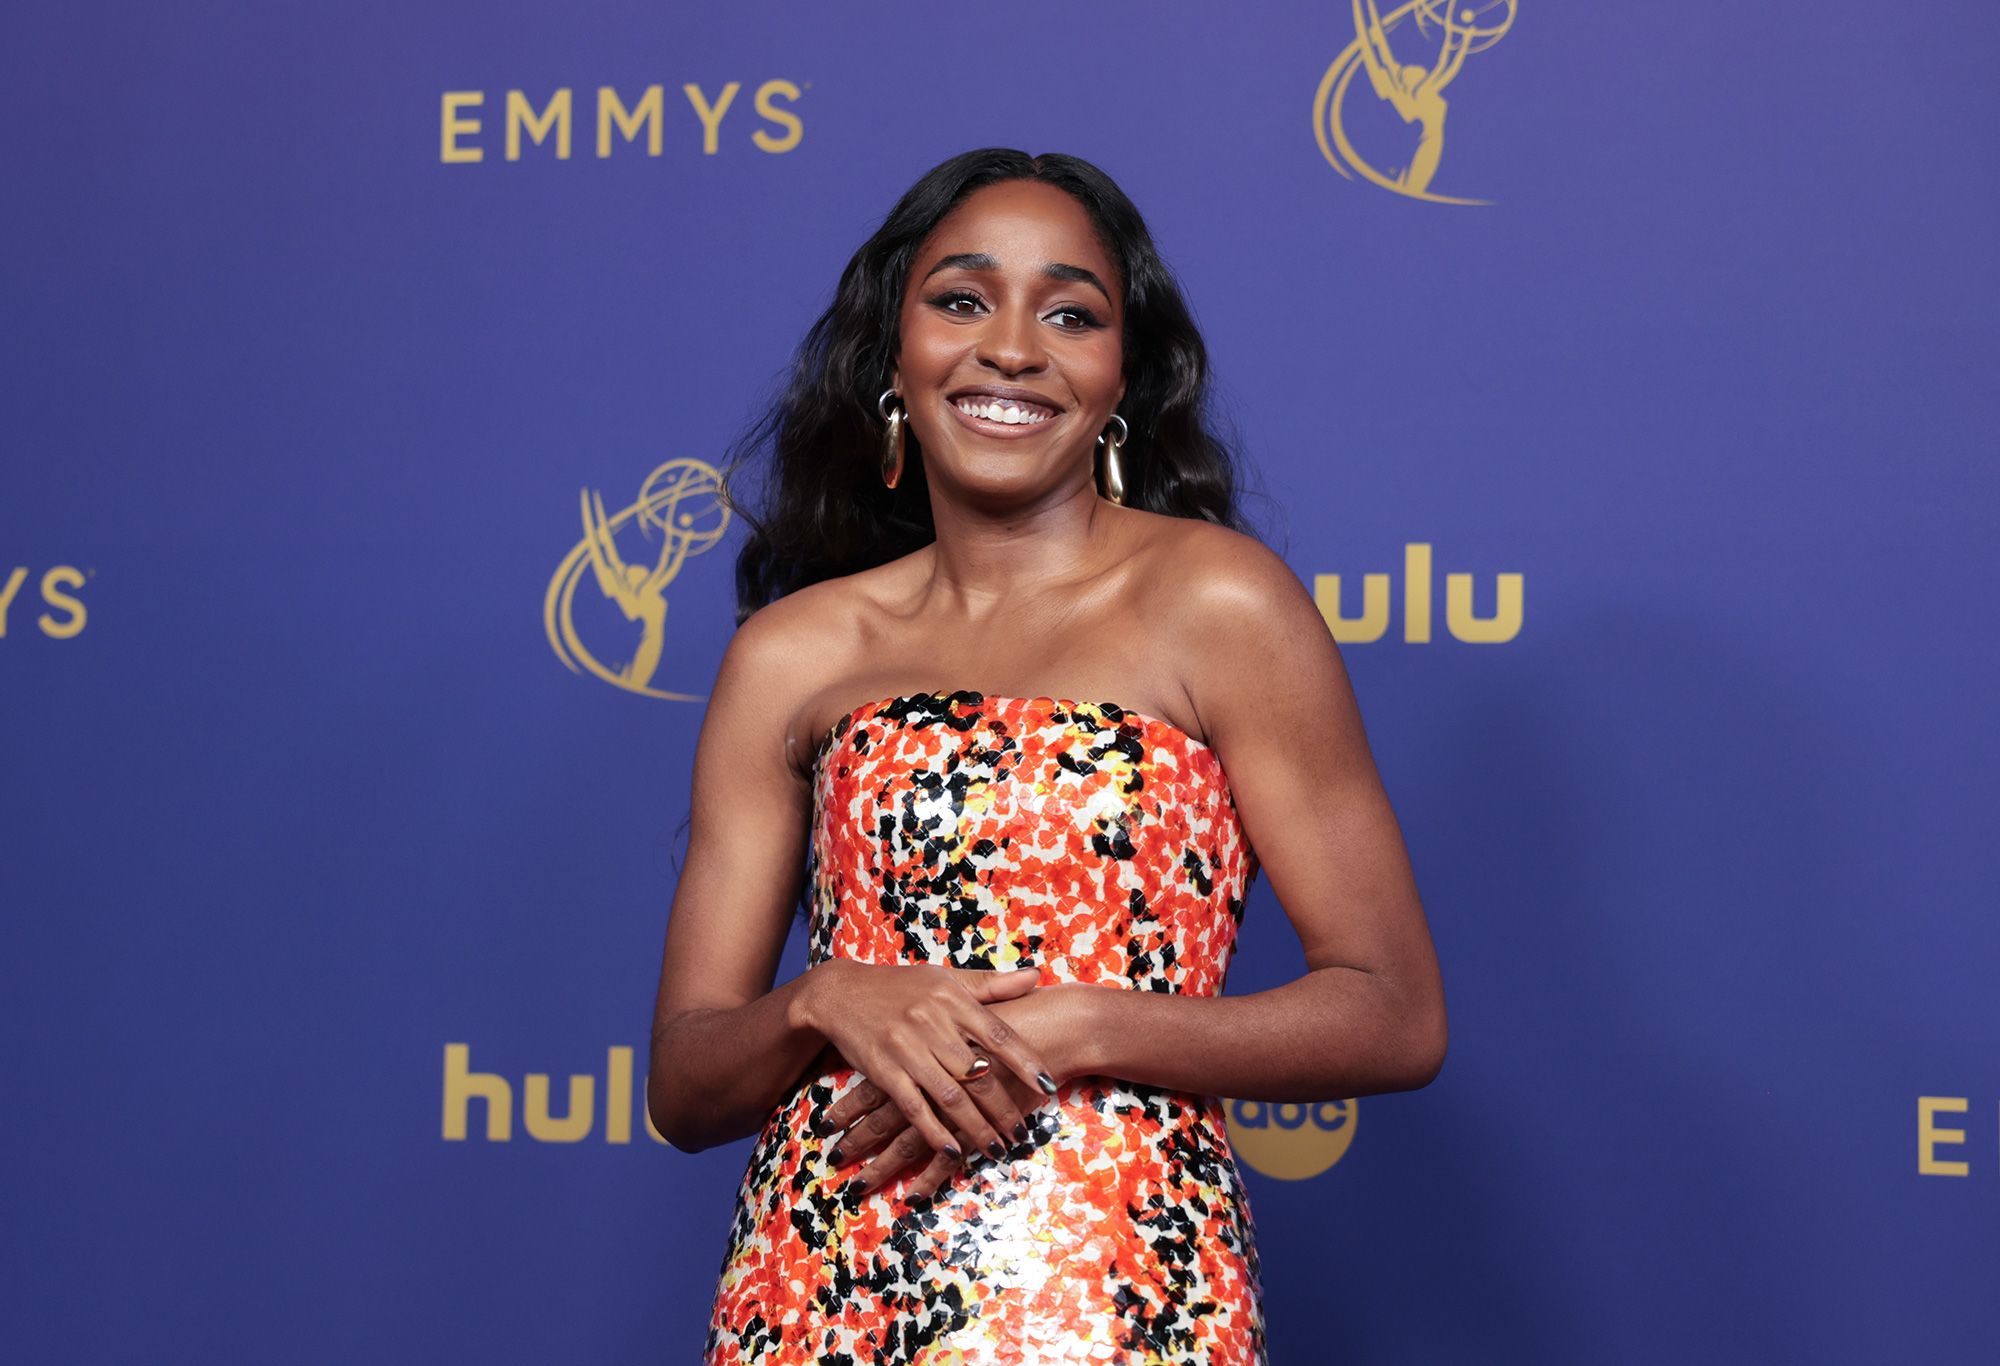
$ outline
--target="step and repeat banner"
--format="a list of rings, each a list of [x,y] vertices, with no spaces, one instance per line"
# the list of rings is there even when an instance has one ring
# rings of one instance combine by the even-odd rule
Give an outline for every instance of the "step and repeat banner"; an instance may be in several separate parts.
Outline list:
[[[644,1114],[648,1024],[704,703],[733,624],[732,560],[744,529],[717,500],[717,470],[861,240],[924,169],[980,145],[1076,153],[1108,169],[1145,212],[1196,308],[1251,475],[1247,514],[1312,591],[1345,655],[1432,919],[1452,1009],[1452,1054],[1434,1086],[1412,1095],[1228,1108],[1259,1231],[1274,1362],[1970,1362],[2000,1355],[2000,864],[1996,864],[1996,292],[2000,15],[1976,3],[1565,7],[1548,0],[933,5],[362,4],[27,7],[1,47],[0,901],[5,1269],[0,1357],[25,1362],[690,1362],[698,1357],[747,1141],[692,1155],[663,1144]],[[1260,881],[1228,990],[1276,987],[1304,969],[1296,934]]]

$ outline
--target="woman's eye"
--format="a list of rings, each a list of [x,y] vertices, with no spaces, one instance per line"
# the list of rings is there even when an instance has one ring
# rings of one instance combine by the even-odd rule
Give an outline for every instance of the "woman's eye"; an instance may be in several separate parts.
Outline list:
[[[977,297],[967,292],[959,291],[945,294],[932,301],[947,312],[967,313],[977,308],[979,304]],[[958,305],[966,305],[963,309]]]
[[[1074,307],[1064,307],[1049,315],[1050,319],[1065,330],[1081,330],[1096,325],[1097,319],[1085,309]],[[1066,318],[1075,320],[1068,322],[1061,321]]]

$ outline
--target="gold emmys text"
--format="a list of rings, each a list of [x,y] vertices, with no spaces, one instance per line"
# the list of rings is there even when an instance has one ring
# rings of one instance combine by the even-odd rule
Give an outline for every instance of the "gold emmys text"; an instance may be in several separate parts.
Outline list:
[[[505,161],[521,161],[524,145],[551,147],[555,160],[571,159],[577,100],[572,87],[559,87],[538,107],[522,89],[506,90],[497,120],[486,112],[487,92],[480,90],[444,91],[441,98],[440,161],[449,164],[479,163],[486,159],[489,122],[498,124]],[[595,95],[595,146],[597,158],[609,158],[618,143],[637,144],[643,136],[646,156],[662,157],[669,116],[664,84],[648,85],[629,106],[614,86],[598,86]],[[748,102],[761,122],[749,132],[748,142],[766,153],[781,154],[797,148],[803,137],[803,121],[793,107],[803,95],[801,84],[773,78],[758,85]],[[676,101],[672,122],[685,128],[690,143],[698,126],[703,155],[716,155],[722,147],[726,120],[732,132],[744,126],[743,118],[730,119],[744,85],[732,80],[711,94],[692,81],[681,86],[688,112]]]
[[[89,574],[72,566],[57,565],[38,576],[39,599],[46,609],[33,618],[42,634],[52,639],[72,639],[83,631],[87,622],[87,606],[72,594],[86,584]],[[6,638],[15,603],[31,574],[29,567],[14,567],[0,582],[0,639]]]

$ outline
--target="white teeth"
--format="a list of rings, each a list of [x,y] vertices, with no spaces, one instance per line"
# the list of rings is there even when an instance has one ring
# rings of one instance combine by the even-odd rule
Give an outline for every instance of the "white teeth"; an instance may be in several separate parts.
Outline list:
[[[959,400],[956,406],[968,415],[1008,425],[1030,425],[1047,420],[1048,414],[1027,409],[1011,401],[995,400],[984,402],[972,399]]]

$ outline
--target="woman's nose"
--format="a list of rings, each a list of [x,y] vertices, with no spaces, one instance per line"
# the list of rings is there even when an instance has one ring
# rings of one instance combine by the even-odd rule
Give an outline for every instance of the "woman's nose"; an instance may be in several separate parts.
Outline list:
[[[1045,362],[1045,352],[1041,344],[1040,323],[1030,310],[1009,308],[995,311],[982,334],[978,358],[1003,373],[1016,374],[1038,370]]]

